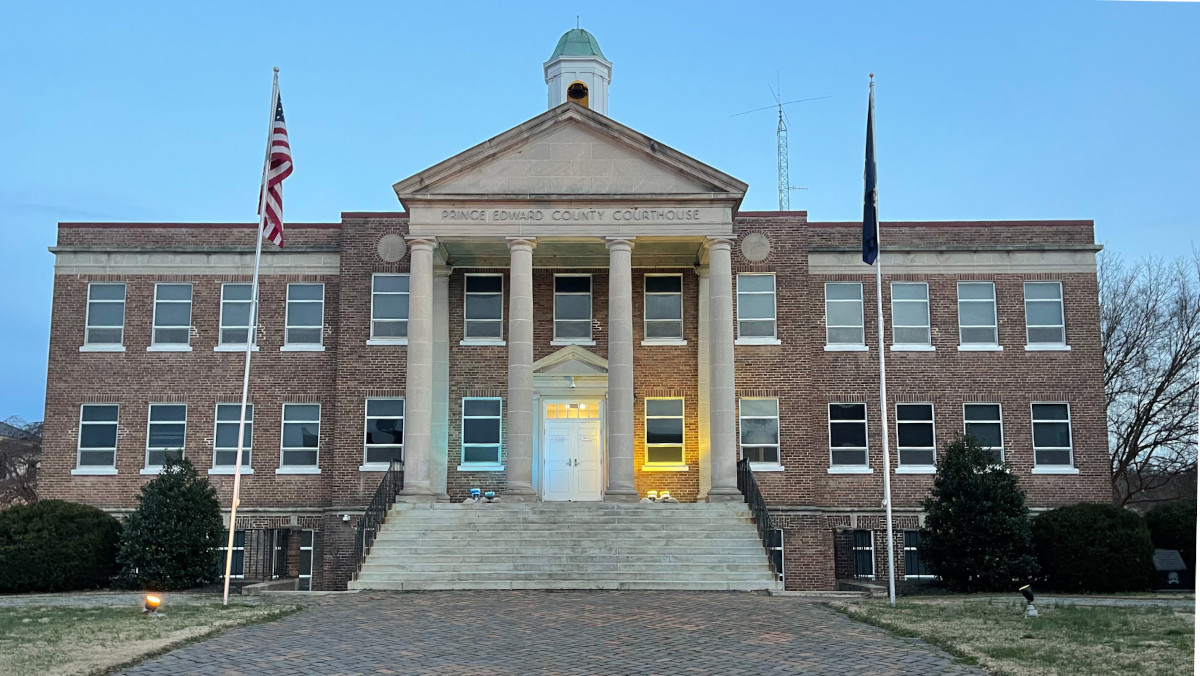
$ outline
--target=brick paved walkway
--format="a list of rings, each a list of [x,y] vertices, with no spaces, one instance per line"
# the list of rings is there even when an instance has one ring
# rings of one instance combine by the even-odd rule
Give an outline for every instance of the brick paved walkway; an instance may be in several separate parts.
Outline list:
[[[307,609],[276,622],[235,630],[212,640],[187,646],[124,672],[132,676],[196,674],[417,674],[507,676],[608,674],[637,675],[719,674],[723,676],[773,674],[983,674],[974,668],[953,664],[948,655],[918,640],[895,638],[876,628],[853,621],[833,610],[792,598],[716,592],[493,592],[371,593],[315,598]]]

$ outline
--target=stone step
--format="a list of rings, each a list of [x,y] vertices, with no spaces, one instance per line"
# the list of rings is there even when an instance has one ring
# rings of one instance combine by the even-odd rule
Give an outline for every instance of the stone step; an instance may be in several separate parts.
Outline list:
[[[362,572],[358,579],[365,581],[421,581],[454,580],[458,581],[523,580],[533,581],[606,579],[635,581],[646,579],[656,579],[683,582],[697,581],[770,580],[772,576],[764,563],[763,569],[755,571],[680,571],[674,572],[663,569],[654,571],[637,571],[605,570],[592,573],[581,571],[483,570],[473,571],[410,571]]]
[[[617,547],[605,546],[566,548],[532,547],[501,547],[483,546],[465,551],[461,548],[430,547],[399,545],[375,545],[369,553],[385,558],[395,558],[401,560],[418,560],[432,558],[466,562],[497,559],[572,560],[586,561],[597,560],[624,560],[650,557],[684,561],[704,561],[710,559],[724,561],[742,559],[759,560],[765,553],[763,548],[756,543],[752,546],[689,548],[633,547]]]
[[[581,528],[531,529],[527,530],[519,527],[479,529],[470,529],[458,527],[439,529],[418,529],[391,527],[386,525],[377,532],[376,538],[394,539],[451,540],[469,537],[479,542],[483,542],[515,536],[525,540],[540,540],[545,543],[557,543],[564,540],[595,539],[670,541],[684,539],[710,538],[717,539],[758,539],[757,530],[727,526],[723,528],[676,530],[672,529],[612,529],[606,530]]]
[[[507,571],[544,572],[590,575],[600,571],[627,572],[663,571],[669,574],[673,571],[681,573],[705,573],[738,572],[761,573],[770,569],[764,556],[760,561],[712,561],[708,562],[655,560],[585,561],[495,560],[479,561],[435,562],[407,560],[399,561],[370,561],[363,565],[362,574],[372,573],[473,572],[486,573]]]
[[[550,590],[692,590],[715,591],[754,591],[783,589],[777,581],[764,579],[756,581],[691,581],[683,582],[672,580],[545,580],[535,581],[513,580],[489,581],[465,581],[449,580],[427,581],[373,581],[369,582],[353,581],[349,582],[349,590],[433,591],[438,590],[518,590],[527,589]]]

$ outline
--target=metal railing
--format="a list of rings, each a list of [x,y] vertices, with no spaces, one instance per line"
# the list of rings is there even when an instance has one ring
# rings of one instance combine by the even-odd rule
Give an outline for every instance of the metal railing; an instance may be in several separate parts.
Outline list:
[[[378,531],[398,494],[403,489],[404,473],[400,460],[392,459],[371,501],[356,527],[356,551],[357,555],[356,572],[360,572]]]
[[[233,554],[230,569],[230,588],[240,593],[244,586],[295,576],[288,568],[288,552],[289,530],[282,528],[266,528],[264,529],[241,529],[234,531]],[[226,538],[222,537],[219,573],[224,575],[225,547]]]
[[[773,572],[780,581],[784,581],[783,531],[775,525],[771,515],[747,460],[743,459],[737,463],[737,485],[754,517],[759,534]]]

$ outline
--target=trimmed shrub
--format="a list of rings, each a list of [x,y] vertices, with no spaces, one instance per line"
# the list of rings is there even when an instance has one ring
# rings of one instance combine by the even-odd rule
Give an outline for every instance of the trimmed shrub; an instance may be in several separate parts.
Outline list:
[[[73,591],[108,586],[117,571],[116,556],[122,527],[119,520],[95,507],[57,500],[45,500],[33,504],[16,506],[0,511],[0,593]]]
[[[121,567],[118,586],[134,589],[151,589],[164,591],[193,588],[214,582],[220,577],[218,569],[220,557],[218,547],[224,543],[225,532],[216,491],[206,479],[199,476],[190,461],[169,456],[159,475],[142,488],[138,507],[127,519],[117,559]]]
[[[1152,558],[1154,547],[1145,520],[1136,513],[1111,504],[1082,503],[1048,511],[1033,519],[1034,544],[1045,581],[1052,589],[1068,592],[1108,592],[1144,590],[1150,586],[1152,574]]]
[[[1178,550],[1187,564],[1190,571],[1195,572],[1196,550],[1196,521],[1197,501],[1191,500],[1160,504],[1146,513],[1145,520],[1150,531],[1153,544],[1157,548]]]
[[[992,465],[992,456],[981,449],[974,438],[960,436],[946,445],[938,463],[933,490],[923,504],[927,515],[920,555],[951,590],[964,592],[985,591],[1013,591],[1018,580],[1022,585],[1036,573],[1037,565],[1033,553],[1028,512],[1017,478],[1007,467]]]

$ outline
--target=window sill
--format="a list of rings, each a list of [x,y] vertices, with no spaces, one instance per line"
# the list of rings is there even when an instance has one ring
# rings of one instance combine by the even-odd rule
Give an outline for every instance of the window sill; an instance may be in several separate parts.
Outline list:
[[[750,468],[752,472],[784,472],[785,469],[782,465],[773,463],[750,463]]]
[[[780,345],[782,344],[780,340],[776,338],[739,338],[734,341],[734,345]]]
[[[466,464],[461,464],[457,466],[457,471],[464,472],[501,472],[505,470],[505,466],[501,464],[487,463],[483,463],[473,464],[470,463]]]
[[[296,467],[281,467],[276,469],[275,474],[279,475],[292,474],[301,475],[308,474],[313,475],[322,473],[319,467],[314,467],[298,466]]]
[[[890,347],[890,351],[897,352],[931,352],[936,351],[936,347],[931,345],[911,344],[894,344]]]
[[[146,348],[146,352],[190,352],[194,349],[189,345],[151,345]]]
[[[898,466],[895,471],[895,474],[921,474],[930,475],[936,473],[936,467],[932,465],[910,465],[908,466]]]
[[[960,344],[957,349],[961,352],[972,352],[1003,351],[1003,347],[999,345],[973,344]]]
[[[644,472],[688,472],[690,468],[688,465],[680,463],[677,464],[674,463],[670,464],[649,464],[643,465],[642,470]]]
[[[835,466],[828,468],[827,473],[830,474],[872,474],[874,470],[869,467],[851,466]]]
[[[550,342],[550,346],[567,346],[571,345],[588,346],[595,346],[596,342],[593,340],[559,340],[557,339]]]
[[[824,351],[829,352],[842,352],[865,351],[869,350],[868,346],[864,345],[840,344],[834,344],[832,345],[828,344],[824,346]]]
[[[1058,467],[1052,466],[1038,467],[1036,466],[1031,469],[1031,474],[1062,475],[1077,475],[1080,473],[1078,469],[1073,467],[1065,466]]]
[[[1026,351],[1070,351],[1071,349],[1070,345],[1050,344],[1028,344],[1024,346]]]
[[[459,342],[459,346],[505,346],[506,342],[503,340],[492,340],[470,339],[464,339]]]
[[[408,346],[408,338],[396,338],[392,339],[368,339],[365,344],[368,346]]]
[[[123,345],[107,344],[94,344],[90,345],[83,345],[79,347],[79,352],[125,352],[125,348]]]
[[[640,344],[643,346],[685,346],[689,344],[686,340],[678,339],[650,339],[646,340],[642,340]]]
[[[222,466],[220,467],[215,467],[208,470],[209,475],[234,475],[234,468],[231,466]],[[255,474],[251,467],[244,467],[240,472],[241,475]]]
[[[144,475],[160,475],[162,468],[160,465],[155,467],[150,467],[142,468],[139,472],[139,474]]]
[[[220,344],[214,347],[214,352],[233,352],[244,353],[246,350],[246,344]],[[258,345],[254,345],[250,351],[256,352],[260,350]]]
[[[298,345],[284,345],[279,348],[279,351],[284,352],[323,352],[327,349],[322,345],[296,344]]]
[[[115,468],[109,467],[84,467],[80,468],[75,468],[70,471],[71,475],[80,476],[100,476],[117,475],[119,471]]]
[[[390,468],[390,463],[368,463],[359,466],[358,470],[361,472],[387,472]]]

